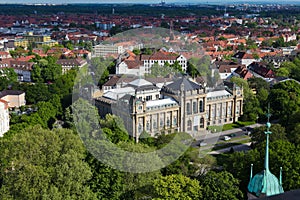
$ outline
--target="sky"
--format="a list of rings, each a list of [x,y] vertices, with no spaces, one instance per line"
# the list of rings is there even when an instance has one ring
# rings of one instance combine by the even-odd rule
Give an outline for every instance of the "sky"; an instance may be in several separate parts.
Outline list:
[[[149,4],[154,3],[158,3],[162,0],[144,0],[146,1],[140,0],[0,0],[0,3],[42,3],[57,4],[78,3],[145,3]],[[165,0],[166,3],[176,3],[180,2],[186,4],[202,3],[221,4],[227,3],[244,2],[252,3],[256,2],[275,3],[280,3],[284,4],[293,3],[300,3],[300,1],[298,0],[187,0],[189,1],[183,0]]]

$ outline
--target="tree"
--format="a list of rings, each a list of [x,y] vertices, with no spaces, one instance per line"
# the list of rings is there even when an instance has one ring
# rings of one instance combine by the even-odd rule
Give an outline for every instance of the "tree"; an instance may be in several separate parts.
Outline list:
[[[189,62],[188,61],[187,72],[189,74],[194,78],[199,75],[200,75],[199,71],[197,69],[194,65]]]
[[[227,39],[223,36],[221,36],[217,39],[221,41],[226,41]]]
[[[15,72],[13,68],[1,68],[0,71],[0,91],[3,90],[7,89],[8,87],[9,86],[17,82],[17,78],[18,76]]]
[[[241,51],[242,51],[246,49],[244,43],[242,43],[238,45],[238,50]]]
[[[203,199],[212,200],[226,200],[230,199],[235,200],[243,199],[243,194],[240,190],[239,187],[239,183],[238,179],[234,178],[232,174],[226,171],[220,172],[218,173],[213,171],[209,171],[209,172],[199,179],[202,189]]]
[[[155,180],[153,184],[153,199],[160,200],[167,199],[174,200],[179,199],[177,200],[184,199],[189,200],[200,199],[202,198],[202,194],[200,185],[198,180],[194,180],[180,174],[175,174],[173,175],[166,176]]]
[[[277,48],[280,47],[284,47],[285,45],[284,38],[282,37],[280,37],[274,42],[273,47]]]
[[[269,137],[270,142],[272,142],[278,140],[287,140],[286,131],[285,133],[285,128],[283,127],[279,124],[273,124],[270,129],[270,130],[272,133]],[[255,128],[251,134],[251,141],[256,143],[259,144],[264,143],[266,139],[265,130],[266,132],[266,127],[262,126],[262,127]]]
[[[7,149],[1,153],[0,158],[1,163],[0,170],[0,198],[3,199],[88,199],[96,199],[95,195],[90,189],[87,184],[92,175],[90,168],[83,160],[85,156],[85,150],[78,136],[70,131],[61,129],[54,131],[45,130],[37,126],[17,132],[12,138],[0,140],[0,149]]]
[[[290,71],[286,68],[282,67],[276,70],[276,76],[281,77],[289,77],[290,75]]]
[[[140,55],[141,54],[141,50],[139,49],[133,49],[133,51],[132,52],[136,55]]]
[[[97,199],[112,200],[116,200],[120,199],[123,192],[124,192],[124,188],[126,183],[123,182],[124,178],[124,173],[119,172],[119,171],[106,166],[96,159],[89,152],[88,154],[85,160],[86,160],[90,167],[92,172],[92,177],[89,181],[89,184],[92,191],[97,195]]]
[[[40,101],[47,101],[51,98],[51,94],[47,85],[43,83],[39,83],[31,85],[27,85],[22,89],[24,89],[26,93],[25,97],[27,105],[28,104],[34,104]]]
[[[121,118],[117,116],[109,114],[108,113],[105,117],[105,119],[100,121],[101,126],[103,133],[105,133],[107,138],[112,142],[116,144],[122,141],[128,141],[129,139],[129,135],[127,131]]]
[[[297,123],[295,127],[288,135],[289,141],[294,144],[296,145],[300,145],[300,123],[298,123],[298,125]]]
[[[34,81],[32,82],[40,83],[38,82],[42,82],[44,81],[42,77],[42,70],[40,66],[35,64],[33,67],[31,74],[31,79]]]
[[[271,104],[271,108],[275,108],[274,113],[276,117],[280,117],[282,125],[283,124],[287,128],[290,122],[290,116],[294,113],[298,111],[300,104],[300,86],[298,82],[291,80],[290,80],[288,81],[281,82],[273,86],[272,91],[271,89],[269,97],[269,101]]]
[[[249,85],[247,81],[237,77],[233,77],[232,76],[231,81],[240,87],[243,87],[244,99],[245,104],[244,104],[242,120],[245,121],[254,121],[258,118],[256,117],[262,115],[263,112],[260,106],[260,103],[257,98],[250,89]],[[257,88],[262,87],[257,84],[256,86]]]

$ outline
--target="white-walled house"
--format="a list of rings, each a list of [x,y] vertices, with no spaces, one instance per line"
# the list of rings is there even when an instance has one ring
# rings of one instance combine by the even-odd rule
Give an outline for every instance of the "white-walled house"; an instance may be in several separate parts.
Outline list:
[[[143,54],[139,55],[135,55],[131,52],[128,52],[128,56],[126,58],[120,59],[116,66],[116,74],[136,75],[137,76],[141,75],[142,76],[151,73],[151,69],[156,62],[160,67],[164,67],[167,62],[170,66],[176,62],[180,65],[183,71],[186,72],[187,68],[187,60],[183,55],[172,52],[164,51],[165,50],[160,50],[155,52],[150,55]]]
[[[116,66],[116,74],[127,74],[139,76],[140,75],[144,75],[145,73],[145,68],[143,62],[142,62],[138,60],[124,60]]]
[[[4,133],[6,133],[9,129],[9,117],[8,102],[7,102],[4,100],[0,99],[0,137],[3,137]]]
[[[259,62],[260,60],[261,59],[256,59],[253,54],[248,53],[244,52],[239,52],[237,53],[232,57],[235,58],[238,60],[239,64],[245,65],[246,67],[250,65],[251,63],[255,62]]]

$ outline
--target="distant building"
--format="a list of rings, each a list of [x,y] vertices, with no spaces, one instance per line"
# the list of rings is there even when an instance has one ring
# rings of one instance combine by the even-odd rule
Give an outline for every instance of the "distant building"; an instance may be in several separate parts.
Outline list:
[[[186,73],[187,65],[187,60],[183,55],[172,52],[168,52],[163,50],[153,52],[151,55],[142,54],[140,55],[136,55],[131,52],[129,52],[127,57],[125,58],[121,58],[121,59],[116,65],[116,74],[137,75],[141,75],[150,74],[151,72],[151,68],[156,64],[161,67],[164,67],[167,62],[170,65],[175,64],[176,62],[180,65],[182,70]]]
[[[25,96],[25,92],[21,91],[13,90],[5,90],[0,92],[0,100],[3,100],[7,102],[9,108],[19,108],[20,106],[24,106],[26,105]]]
[[[253,77],[253,74],[244,66],[240,66],[231,74],[233,75],[229,77],[235,76],[241,78],[245,80],[249,80],[248,79]]]
[[[248,68],[252,73],[255,77],[259,77],[264,79],[268,81],[270,81],[275,78],[275,74],[272,70],[267,67],[265,63],[259,62],[255,62],[251,63],[248,67]]]
[[[3,59],[11,58],[10,53],[4,51],[0,51],[0,57],[1,61]]]
[[[11,60],[10,63],[10,67],[14,69],[18,76],[18,81],[23,82],[31,82],[31,72],[33,68],[34,62],[21,61],[15,60]]]
[[[4,100],[0,99],[0,137],[3,137],[4,133],[6,133],[9,129],[9,117],[8,102]]]
[[[261,60],[258,58],[254,58],[256,57],[252,54],[244,52],[240,52],[236,53],[233,57],[234,58],[236,58],[240,64],[245,65],[246,67],[252,63],[254,62],[258,62]]]
[[[177,131],[187,132],[193,135],[205,130],[207,126],[216,125],[220,125],[237,121],[238,117],[242,115],[243,97],[241,89],[234,85],[229,85],[226,89],[222,89],[215,91],[208,91],[201,85],[185,77],[183,77],[168,84],[164,84],[161,89],[155,84],[143,79],[137,79],[129,83],[123,88],[109,90],[100,97],[95,99],[95,104],[99,111],[99,114],[103,117],[107,114],[112,113],[122,118],[129,133],[138,141],[141,133],[145,131],[154,136],[161,133],[171,133]]]
[[[114,54],[114,55],[118,55],[122,53],[124,53],[124,49],[123,46],[118,46],[109,44],[105,45],[103,44],[99,44],[101,45],[97,45],[93,47],[93,51],[94,51],[92,55],[94,57],[104,57]]]
[[[221,79],[224,80],[231,76],[232,74],[238,67],[243,66],[243,65],[235,63],[236,62],[221,62],[217,61],[216,63],[215,61],[216,66],[218,69],[220,76]]]
[[[87,63],[87,61],[83,59],[79,58],[75,58],[77,59],[60,59],[57,61],[57,65],[58,64],[62,66],[62,73],[66,73],[69,70],[76,67],[80,68],[86,65]]]
[[[23,38],[28,41],[29,45],[36,48],[43,48],[41,47],[45,45],[48,46],[52,47],[59,44],[58,43],[58,42],[54,40],[51,39],[50,35],[34,35],[31,33],[27,34],[29,35],[24,35]]]

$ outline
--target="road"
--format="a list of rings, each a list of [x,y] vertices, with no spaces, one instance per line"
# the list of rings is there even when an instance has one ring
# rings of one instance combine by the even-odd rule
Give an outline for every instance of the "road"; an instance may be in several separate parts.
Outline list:
[[[228,152],[231,150],[232,147],[234,151],[247,151],[251,149],[250,147],[251,143],[252,142],[248,142],[248,143],[243,144],[230,147],[214,151],[209,152],[209,154],[214,155],[223,153]]]
[[[245,136],[246,131],[243,131],[242,128],[237,128],[229,130],[215,133],[211,133],[207,131],[206,133],[200,134],[196,136],[195,137],[196,141],[192,143],[191,147],[199,147],[200,143],[206,143],[205,147],[207,146],[207,148],[201,147],[201,149],[205,149],[204,150],[208,149],[213,148],[214,145],[221,140],[222,140],[222,137],[226,135],[231,137],[237,142],[239,142],[235,140],[239,138],[243,139],[241,137]],[[253,128],[265,125],[263,124],[254,124],[246,127],[250,127]],[[231,136],[234,134],[234,137]]]

